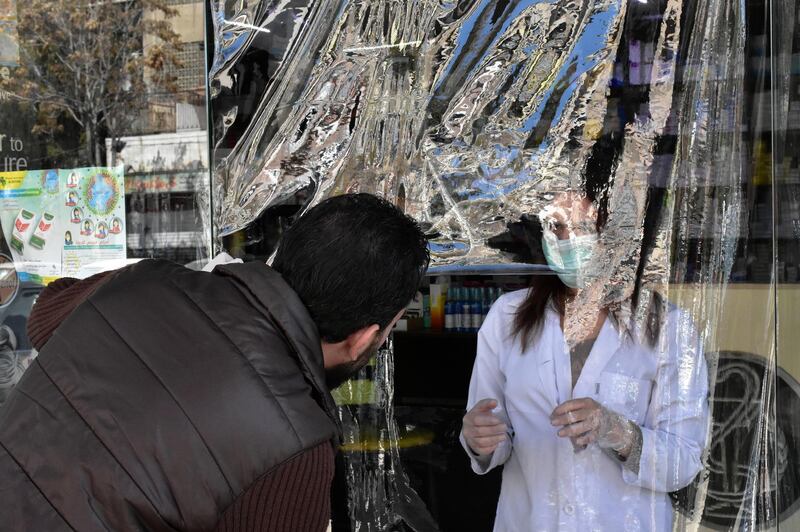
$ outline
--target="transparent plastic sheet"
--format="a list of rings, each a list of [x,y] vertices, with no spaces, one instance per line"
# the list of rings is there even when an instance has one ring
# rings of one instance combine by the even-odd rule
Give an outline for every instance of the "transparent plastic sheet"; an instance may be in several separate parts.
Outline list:
[[[745,2],[721,0],[642,2],[541,1],[401,2],[377,1],[249,2],[234,9],[221,1],[213,4],[217,46],[211,74],[212,102],[216,99],[214,217],[219,236],[243,228],[270,207],[295,200],[298,190],[312,190],[303,207],[348,190],[376,192],[402,205],[432,233],[434,265],[501,265],[517,259],[489,243],[511,223],[528,216],[545,225],[549,213],[572,216],[572,208],[551,209],[567,190],[588,195],[590,167],[604,149],[616,150],[593,199],[604,204],[606,218],[585,275],[591,282],[566,303],[563,329],[567,356],[585,340],[600,313],[607,311],[621,344],[629,339],[662,364],[679,368],[670,378],[633,371],[624,356],[612,357],[597,376],[597,399],[615,405],[614,414],[639,424],[644,433],[638,473],[619,463],[626,485],[576,482],[608,468],[609,453],[565,453],[557,442],[536,451],[556,466],[550,483],[534,494],[542,500],[543,529],[667,530],[723,529],[754,530],[776,525],[779,508],[795,500],[779,479],[795,441],[781,431],[773,412],[780,379],[775,350],[775,279],[752,289],[727,284],[742,256],[741,241],[753,232],[753,203],[744,193],[750,171],[745,138],[746,20]],[[417,530],[436,529],[423,503],[410,487],[400,459],[400,433],[392,412],[391,356],[381,356],[371,378],[375,398],[342,409],[347,441],[356,446],[372,440],[377,446],[348,453],[346,469],[350,491],[350,516],[355,530],[390,530],[403,524]],[[633,55],[631,24],[649,18],[653,37],[637,83],[629,71],[624,82],[643,86],[638,107],[623,121],[615,147],[602,145],[612,112],[610,90],[621,55]],[[247,55],[272,34],[278,35],[256,95],[235,99],[246,66],[259,60]],[[670,454],[687,442],[703,467],[689,480],[688,458]],[[650,492],[629,490],[649,472]],[[664,136],[677,137],[673,151],[663,156]],[[517,430],[514,452],[523,455],[525,442]],[[650,395],[679,408],[658,410]],[[619,506],[596,500],[611,493]],[[753,129],[764,128],[754,110]],[[700,397],[705,381],[710,400]],[[763,228],[771,238],[774,223]]]
[[[740,505],[745,515],[731,515],[731,507],[744,500],[754,499],[766,468],[761,456],[769,446],[765,430],[739,447],[740,453],[749,444],[749,458],[738,457],[747,472],[745,486],[730,489],[736,476],[725,456],[740,419],[725,408],[714,418],[714,406],[730,399],[724,395],[715,399],[715,389],[726,390],[726,381],[753,370],[726,356],[721,371],[717,371],[721,349],[720,323],[737,318],[736,311],[726,304],[727,288],[741,234],[747,234],[746,207],[743,200],[742,184],[745,180],[742,136],[738,133],[744,120],[745,7],[742,2],[696,2],[683,77],[683,91],[675,100],[681,134],[666,187],[669,191],[657,241],[673,242],[671,262],[654,254],[645,268],[652,275],[647,281],[665,285],[664,281],[691,279],[692,284],[667,286],[666,296],[676,302],[697,321],[709,368],[710,398],[712,420],[704,460],[707,466],[693,487],[675,495],[685,519],[681,528],[693,530],[702,523],[730,521],[734,529],[748,529],[763,521]],[[762,375],[756,378],[762,385],[760,390],[749,389],[750,396],[742,397],[748,409],[756,407],[758,421],[769,423],[769,413],[764,407],[770,404],[774,367],[768,352]],[[752,332],[764,335],[764,346],[770,345],[770,326]],[[700,252],[691,243],[702,241]],[[771,314],[768,304],[762,311]]]
[[[773,446],[776,466],[774,501],[776,514],[782,530],[800,529],[800,516],[797,511],[800,488],[797,459],[800,436],[800,426],[794,413],[800,411],[800,387],[797,382],[795,333],[800,315],[800,298],[791,283],[796,282],[800,255],[800,177],[796,156],[800,145],[795,129],[798,123],[798,66],[796,62],[798,51],[797,33],[799,13],[797,2],[772,3],[772,44],[774,58],[771,71],[772,101],[773,194],[772,199],[775,242],[776,322],[776,362],[775,425]]]
[[[402,530],[404,525],[417,532],[430,532],[438,530],[436,523],[415,491],[410,487],[409,480],[403,468],[400,453],[401,432],[395,419],[393,397],[394,392],[393,343],[391,337],[376,356],[373,365],[333,392],[340,406],[339,412],[344,432],[342,448],[345,460],[345,473],[350,487],[349,500],[349,521],[354,531],[367,532],[390,530]],[[373,396],[364,401],[360,387],[364,382],[377,383],[372,390]]]
[[[211,73],[211,100],[224,100],[236,83],[236,66],[259,37],[277,32],[290,41],[283,47],[253,113],[241,119],[239,104],[219,102],[215,127],[215,215],[220,236],[243,228],[270,206],[290,200],[297,191],[313,185],[311,204],[325,197],[349,190],[375,191],[393,199],[404,195],[407,212],[442,234],[433,247],[440,261],[498,262],[498,253],[484,245],[484,240],[504,229],[504,222],[530,210],[535,183],[579,183],[575,167],[581,163],[604,114],[605,96],[626,4],[615,1],[585,2],[398,2],[389,0],[374,2],[249,2],[244,10],[232,11],[222,3],[215,3],[216,51]],[[231,146],[227,132],[239,119],[244,121],[242,136]],[[567,150],[566,145],[576,143],[581,147]]]

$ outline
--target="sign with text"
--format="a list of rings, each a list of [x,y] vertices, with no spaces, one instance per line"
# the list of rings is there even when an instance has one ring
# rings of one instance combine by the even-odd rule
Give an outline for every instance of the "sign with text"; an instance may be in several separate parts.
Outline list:
[[[124,188],[123,167],[115,168],[84,168],[64,170],[39,170],[0,173],[0,222],[19,272],[34,281],[46,283],[61,276],[80,276],[80,272],[95,262],[126,259]]]

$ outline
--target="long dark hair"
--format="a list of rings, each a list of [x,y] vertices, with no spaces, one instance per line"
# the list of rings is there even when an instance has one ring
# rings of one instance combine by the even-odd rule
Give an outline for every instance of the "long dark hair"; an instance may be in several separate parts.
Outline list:
[[[526,345],[538,335],[547,306],[551,300],[562,315],[564,311],[563,305],[568,289],[557,276],[548,271],[547,273],[534,275],[531,280],[529,293],[515,315],[513,326],[513,334],[520,337],[523,345]],[[491,238],[487,241],[488,246],[505,252],[513,256],[515,262],[547,265],[541,245],[543,231],[539,219],[534,216],[522,215],[519,221],[508,223],[506,231]]]
[[[570,290],[555,274],[536,274],[531,279],[529,293],[516,312],[512,328],[513,335],[519,338],[524,346],[535,340],[540,333],[546,309],[550,304],[562,317],[565,312],[565,303]],[[596,230],[601,233],[608,219],[608,194],[611,176],[624,142],[622,134],[609,133],[597,140],[584,170],[584,187],[586,198],[595,203],[597,210]],[[542,248],[543,227],[537,217],[523,215],[519,221],[508,224],[508,232],[490,240],[489,245],[515,254],[518,261],[547,265]],[[649,257],[655,239],[664,191],[652,188],[648,189],[647,210],[644,223],[643,242],[633,294],[628,302],[634,310],[638,307],[642,295],[641,282],[646,261]],[[648,302],[645,334],[647,343],[653,346],[657,341],[666,303],[659,295],[653,294]]]
[[[350,334],[366,326],[377,324],[382,329],[388,326],[394,316],[413,299],[425,274],[429,261],[427,239],[417,223],[388,201],[369,194],[346,194],[325,200],[309,210],[284,232],[273,263],[273,268],[280,273],[301,299],[318,328],[322,340],[333,343],[344,340]]]
[[[563,316],[565,312],[565,303],[570,289],[562,282],[558,276],[551,273],[533,275],[531,280],[529,293],[515,313],[512,331],[514,336],[519,337],[523,346],[527,346],[531,342],[537,338],[541,330],[544,316],[548,305],[552,305],[559,315]],[[509,231],[516,237],[522,237],[530,251],[531,263],[547,265],[542,248],[543,229],[539,220],[533,217],[523,217],[520,222],[509,225]],[[604,226],[607,219],[607,202],[604,191],[600,195],[586,194],[589,199],[598,203],[598,217],[596,223],[596,228],[599,232]]]
[[[524,301],[515,314],[512,331],[514,336],[519,338],[523,346],[527,346],[535,340],[540,334],[545,313],[548,305],[552,304],[561,317],[565,312],[565,302],[568,289],[556,275],[535,275],[532,279],[529,292]]]

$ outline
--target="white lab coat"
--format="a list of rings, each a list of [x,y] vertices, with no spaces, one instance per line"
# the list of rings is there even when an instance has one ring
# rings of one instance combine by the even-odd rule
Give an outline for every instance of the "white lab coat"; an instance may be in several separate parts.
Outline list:
[[[610,319],[605,321],[573,392],[569,353],[556,311],[548,310],[538,339],[524,350],[511,333],[514,314],[528,292],[523,290],[503,295],[492,308],[478,336],[478,349],[469,391],[468,410],[483,398],[495,398],[499,403],[494,413],[508,424],[511,438],[502,443],[489,459],[478,459],[468,451],[474,471],[480,475],[504,463],[501,493],[495,523],[495,531],[512,532],[557,531],[671,531],[672,509],[668,493],[688,485],[700,470],[708,426],[708,383],[706,363],[692,323],[686,314],[671,306],[663,330],[667,348],[658,350],[635,343],[626,334],[621,337]],[[550,425],[550,415],[556,406],[570,399],[589,397],[637,423],[642,428],[643,446],[638,476],[623,467],[621,463],[602,452],[595,444],[576,454],[569,439],[556,436],[557,428]]]

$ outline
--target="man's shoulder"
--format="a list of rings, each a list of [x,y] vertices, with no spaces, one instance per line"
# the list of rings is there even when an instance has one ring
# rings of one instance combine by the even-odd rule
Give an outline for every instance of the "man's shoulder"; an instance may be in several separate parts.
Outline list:
[[[168,297],[177,295],[176,291],[185,293],[194,292],[201,295],[206,293],[208,298],[219,298],[221,294],[236,294],[230,290],[230,281],[221,276],[208,272],[190,269],[180,264],[168,260],[158,259],[147,259],[131,265],[119,271],[94,295],[94,300],[99,298],[121,302],[144,301],[149,305],[160,306]]]

